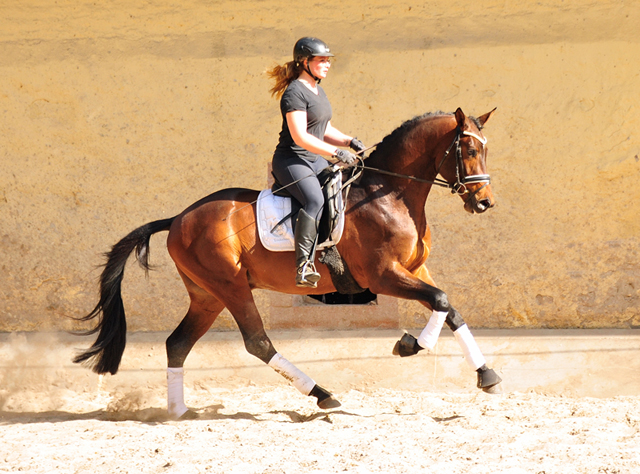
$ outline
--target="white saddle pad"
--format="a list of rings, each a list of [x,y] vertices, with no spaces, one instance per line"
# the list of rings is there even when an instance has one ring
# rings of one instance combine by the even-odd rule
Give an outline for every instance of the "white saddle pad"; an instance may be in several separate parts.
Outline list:
[[[270,251],[294,251],[294,236],[292,228],[291,218],[287,218],[286,220],[276,227],[275,226],[291,212],[291,198],[285,197],[281,197],[273,195],[270,189],[264,189],[259,195],[257,203],[257,220],[259,235],[263,246]],[[340,241],[344,228],[344,214],[342,211],[339,216],[337,224],[331,235],[330,239],[317,245],[317,249],[328,247],[336,244]],[[341,192],[337,197],[337,205],[340,210],[343,205]]]

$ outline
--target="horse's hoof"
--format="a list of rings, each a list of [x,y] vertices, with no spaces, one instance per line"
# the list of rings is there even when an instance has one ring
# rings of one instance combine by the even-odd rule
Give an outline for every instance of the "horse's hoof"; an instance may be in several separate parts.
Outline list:
[[[502,386],[502,385],[498,383],[492,386],[484,388],[481,389],[486,393],[494,395],[498,395],[503,393]]]
[[[494,392],[489,392],[488,390],[502,382],[502,380],[494,370],[489,368],[485,365],[477,369],[477,387],[488,393],[496,393]]]
[[[182,421],[189,420],[194,420],[199,418],[199,414],[189,409],[183,415],[178,418],[178,420]]]
[[[317,404],[319,408],[324,409],[328,409],[340,407],[341,403],[336,399],[335,399],[331,393],[316,384],[311,391],[309,395],[317,398]]]
[[[418,352],[423,349],[418,343],[416,338],[409,333],[405,333],[400,340],[396,342],[392,352],[395,356],[406,357],[414,355]]]
[[[324,409],[330,409],[337,408],[341,406],[341,403],[336,399],[332,396],[330,396],[330,397],[318,402],[317,404],[319,408]]]

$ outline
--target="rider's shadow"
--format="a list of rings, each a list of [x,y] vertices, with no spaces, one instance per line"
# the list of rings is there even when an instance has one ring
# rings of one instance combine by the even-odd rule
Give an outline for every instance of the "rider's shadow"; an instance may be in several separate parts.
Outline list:
[[[289,417],[292,423],[304,423],[319,420],[333,425],[333,420],[331,419],[331,415],[342,415],[360,417],[367,417],[369,416],[355,413],[348,412],[341,410],[336,410],[328,412],[318,412],[308,415],[301,414],[295,411],[285,410],[268,411],[269,414],[283,414]]]
[[[197,415],[197,420],[226,420],[241,419],[255,421],[263,421],[255,415],[245,412],[238,412],[231,414],[220,413],[220,411],[226,407],[220,403],[201,408],[196,411]]]

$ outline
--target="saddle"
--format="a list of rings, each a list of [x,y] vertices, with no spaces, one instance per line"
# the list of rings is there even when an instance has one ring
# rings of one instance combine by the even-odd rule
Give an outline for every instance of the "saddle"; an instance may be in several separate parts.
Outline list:
[[[263,190],[259,195],[257,203],[257,220],[259,235],[263,246],[271,252],[294,251],[294,236],[296,219],[301,206],[297,200],[293,199],[286,189],[276,180],[272,188]],[[340,241],[344,228],[344,203],[342,193],[342,173],[339,167],[334,166],[321,172],[318,178],[322,187],[325,201],[319,229],[317,249],[322,249],[334,246]]]
[[[336,246],[341,239],[344,228],[344,203],[347,199],[343,195],[343,191],[347,193],[352,183],[358,180],[361,173],[352,168],[350,177],[343,184],[341,168],[333,166],[319,175],[319,179],[322,186],[325,199],[325,203],[320,223],[318,243],[315,249],[322,249],[319,261],[328,267],[332,281],[338,293],[349,295],[361,293],[365,291],[355,280],[351,274],[347,264],[339,253]],[[301,207],[299,203],[289,195],[277,179],[272,188],[261,191],[257,203],[257,222],[259,235],[263,246],[271,252],[295,251],[294,226],[297,218],[297,214]]]

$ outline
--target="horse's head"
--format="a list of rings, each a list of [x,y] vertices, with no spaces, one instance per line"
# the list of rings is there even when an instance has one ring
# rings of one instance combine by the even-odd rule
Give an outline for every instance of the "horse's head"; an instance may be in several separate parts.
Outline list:
[[[481,131],[484,125],[496,109],[476,119],[466,116],[459,107],[454,114],[457,123],[456,136],[441,164],[440,174],[452,185],[452,192],[459,195],[463,200],[465,210],[471,213],[481,213],[494,206],[495,202],[490,185],[490,177],[486,169],[486,161],[488,152],[487,141]],[[446,160],[448,155],[452,155],[453,160]],[[444,160],[450,162],[445,164]]]

